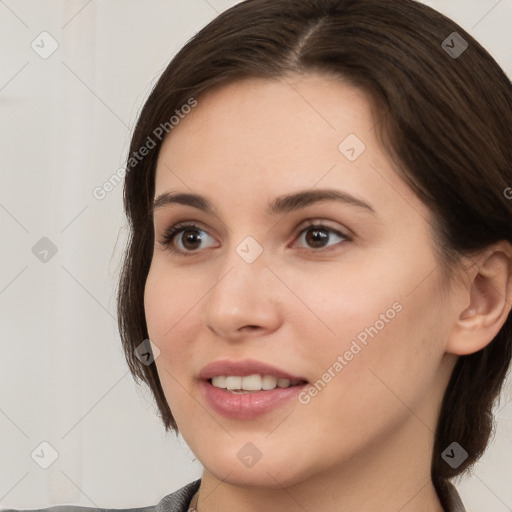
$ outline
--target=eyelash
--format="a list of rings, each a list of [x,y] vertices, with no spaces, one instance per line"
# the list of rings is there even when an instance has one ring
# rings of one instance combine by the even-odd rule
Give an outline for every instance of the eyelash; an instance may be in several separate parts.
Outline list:
[[[183,251],[177,248],[171,243],[179,233],[189,230],[195,230],[207,233],[202,227],[197,224],[190,222],[183,222],[170,227],[165,232],[161,241],[159,241],[160,244],[167,247],[169,251],[183,257],[189,257],[198,254],[201,250],[193,251]],[[352,239],[347,235],[324,224],[313,221],[309,221],[300,231],[297,237],[297,239],[304,233],[313,229],[321,231],[325,231],[338,236],[344,239],[344,241],[351,241]],[[314,252],[320,252],[325,248],[316,249],[310,248]]]

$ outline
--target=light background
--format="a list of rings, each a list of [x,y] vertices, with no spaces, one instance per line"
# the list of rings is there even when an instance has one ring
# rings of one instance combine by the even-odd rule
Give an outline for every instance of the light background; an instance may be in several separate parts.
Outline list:
[[[0,232],[1,236],[0,301],[0,507],[37,508],[60,504],[121,508],[156,504],[162,497],[200,476],[201,467],[181,438],[164,433],[148,389],[135,385],[125,363],[115,321],[115,289],[125,237],[121,184],[99,201],[91,194],[124,164],[134,120],[152,86],[173,55],[188,39],[223,10],[238,2],[218,0],[0,0]],[[512,392],[509,384],[497,412],[499,426],[495,440],[471,476],[456,484],[469,511],[512,511]],[[425,2],[449,16],[476,37],[512,77],[512,0],[441,0]],[[30,456],[43,440],[53,445],[60,457],[47,469],[40,468]],[[44,236],[56,245],[58,252],[44,264],[32,253],[33,246]],[[50,39],[39,35],[46,30],[60,45],[46,60],[30,47],[33,40],[41,52],[50,50]]]

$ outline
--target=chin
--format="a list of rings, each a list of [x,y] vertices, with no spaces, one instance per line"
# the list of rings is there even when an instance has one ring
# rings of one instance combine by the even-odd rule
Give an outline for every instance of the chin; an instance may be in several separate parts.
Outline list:
[[[244,488],[281,490],[284,487],[289,487],[299,483],[303,480],[296,474],[292,474],[293,470],[288,461],[286,473],[284,468],[273,464],[264,466],[261,462],[251,468],[245,468],[233,466],[233,464],[215,464],[212,466],[203,466],[219,480],[231,485]]]
[[[231,446],[222,451],[218,444],[213,451],[210,446],[199,447],[194,453],[205,469],[219,480],[232,485],[246,488],[279,489],[296,485],[312,477],[317,471],[321,471],[320,464],[305,459],[304,454],[299,458],[288,450],[282,450],[278,452],[267,443],[260,451],[248,441],[238,442],[231,440]],[[236,450],[232,447],[236,445]]]

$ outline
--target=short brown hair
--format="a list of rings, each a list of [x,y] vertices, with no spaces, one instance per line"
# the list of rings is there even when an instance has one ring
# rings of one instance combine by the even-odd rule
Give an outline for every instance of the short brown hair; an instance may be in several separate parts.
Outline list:
[[[178,428],[165,398],[154,363],[146,366],[135,356],[134,349],[148,337],[143,300],[145,283],[151,262],[154,240],[152,209],[156,163],[163,138],[143,159],[132,158],[159,126],[163,125],[178,108],[215,86],[246,78],[278,78],[290,73],[313,72],[335,74],[365,91],[379,113],[379,132],[388,150],[399,165],[401,176],[432,211],[437,225],[436,243],[448,267],[459,257],[501,240],[512,242],[512,208],[503,191],[512,183],[512,87],[509,79],[489,53],[460,26],[434,10],[413,0],[247,0],[222,13],[192,38],[169,63],[143,107],[132,138],[124,191],[124,204],[131,231],[118,291],[119,329],[128,364],[135,379],[145,381],[152,390],[166,430]],[[490,345],[474,354],[459,357],[441,405],[432,458],[432,478],[436,486],[468,469],[483,454],[493,429],[492,406],[501,389],[511,358],[512,343],[511,316]],[[465,462],[454,470],[440,458],[443,450],[455,440],[470,454]],[[451,51],[457,43],[459,52]]]

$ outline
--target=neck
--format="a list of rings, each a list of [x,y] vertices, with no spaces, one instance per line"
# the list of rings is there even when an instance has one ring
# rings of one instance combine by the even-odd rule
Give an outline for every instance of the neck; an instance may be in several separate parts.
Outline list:
[[[391,439],[380,440],[372,447],[338,467],[329,469],[285,487],[271,489],[257,486],[257,474],[252,482],[238,481],[234,478],[219,479],[205,468],[203,475],[197,505],[198,512],[233,512],[243,510],[247,512],[280,512],[284,510],[291,512],[303,512],[307,510],[321,510],[325,512],[361,512],[371,510],[385,512],[444,512],[430,477],[432,443],[425,440],[425,426],[417,417],[411,417],[410,421]],[[266,469],[279,483],[279,472],[273,473],[270,465]],[[418,448],[418,440],[424,440],[424,446]],[[256,466],[250,471],[256,471]]]

